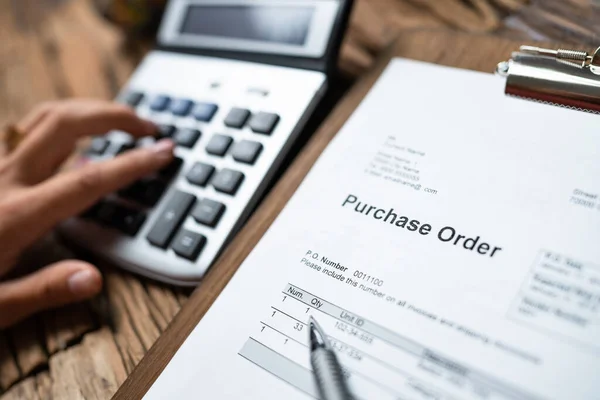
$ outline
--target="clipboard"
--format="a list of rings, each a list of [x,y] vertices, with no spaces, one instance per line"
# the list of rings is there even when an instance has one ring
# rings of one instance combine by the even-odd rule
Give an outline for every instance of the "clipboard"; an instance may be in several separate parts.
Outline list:
[[[167,329],[155,343],[117,392],[113,398],[119,400],[142,398],[161,373],[180,346],[211,306],[230,279],[281,211],[298,187],[324,149],[352,114],[377,80],[391,59],[395,57],[403,57],[448,66],[492,73],[495,69],[499,60],[508,59],[523,42],[504,38],[456,33],[440,30],[416,30],[402,33],[401,37],[381,56],[374,68],[356,83],[321,126],[268,196],[218,260]],[[199,397],[201,397],[201,385],[199,385]]]

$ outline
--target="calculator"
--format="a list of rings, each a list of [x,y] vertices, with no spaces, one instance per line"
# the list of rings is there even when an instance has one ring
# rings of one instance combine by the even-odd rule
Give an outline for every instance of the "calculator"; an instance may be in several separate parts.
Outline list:
[[[353,1],[341,0],[171,0],[167,5],[157,38],[157,48],[147,54],[116,99],[134,108],[139,115],[157,123],[160,138],[171,138],[176,144],[175,157],[172,163],[155,174],[143,178],[105,198],[81,215],[63,223],[58,230],[67,240],[130,271],[170,284],[192,286],[198,283],[224,247],[249,216],[325,93],[329,79],[334,72],[340,45]],[[84,156],[92,162],[109,159],[138,146],[145,146],[156,138],[134,139],[125,132],[114,131],[93,139]]]

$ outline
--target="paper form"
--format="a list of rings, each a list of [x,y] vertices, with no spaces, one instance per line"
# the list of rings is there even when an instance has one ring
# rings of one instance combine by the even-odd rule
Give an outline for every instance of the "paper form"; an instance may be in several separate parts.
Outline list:
[[[600,399],[600,116],[504,97],[502,79],[491,75],[398,59],[392,61],[366,98],[325,151],[292,199],[148,392],[145,399],[242,399],[303,399],[317,396],[309,361],[307,319],[312,314],[327,333],[338,354],[352,390],[358,399]]]

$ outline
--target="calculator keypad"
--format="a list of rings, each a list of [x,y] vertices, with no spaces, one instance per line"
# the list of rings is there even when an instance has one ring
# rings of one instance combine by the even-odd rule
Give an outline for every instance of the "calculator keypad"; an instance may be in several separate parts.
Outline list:
[[[280,119],[279,114],[240,107],[222,107],[215,103],[157,93],[143,93],[139,91],[121,93],[119,101],[137,109],[139,115],[154,121],[157,127],[157,135],[136,140],[122,133],[93,137],[85,155],[92,160],[116,156],[135,148],[152,145],[156,140],[168,138],[174,141],[177,147],[173,161],[164,168],[121,189],[116,193],[107,197],[81,215],[84,220],[91,221],[109,230],[115,230],[137,242],[151,258],[156,250],[174,259],[188,263],[191,269],[204,253],[216,254],[215,246],[220,247],[239,217],[240,203],[244,209],[251,198],[238,199],[247,178],[253,171],[269,144],[269,138],[264,136],[272,134]]]

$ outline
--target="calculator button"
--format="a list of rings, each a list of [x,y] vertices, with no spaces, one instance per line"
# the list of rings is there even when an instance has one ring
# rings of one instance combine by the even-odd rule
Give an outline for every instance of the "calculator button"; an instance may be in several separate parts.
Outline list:
[[[143,93],[134,91],[129,91],[131,92],[127,92],[123,95],[122,96],[120,100],[124,103],[132,107],[136,107],[142,100],[144,97]]]
[[[167,248],[176,231],[184,220],[187,214],[195,201],[195,196],[181,191],[175,191],[169,199],[166,205],[155,222],[154,225],[147,236],[147,240],[153,245],[162,248]]]
[[[246,109],[238,108],[232,108],[229,112],[224,121],[224,124],[229,127],[239,129],[243,127],[250,116],[250,111]]]
[[[198,205],[197,205],[192,213],[192,217],[199,223],[211,227],[215,227],[218,223],[224,212],[226,208],[224,204],[214,201],[207,199],[202,199]]]
[[[87,151],[88,153],[96,155],[102,155],[106,150],[109,144],[109,142],[106,138],[102,137],[96,137],[94,138],[93,138]]]
[[[206,122],[210,122],[210,121],[218,110],[218,106],[216,104],[208,103],[197,103],[192,113],[195,118],[199,121]]]
[[[177,145],[189,148],[193,147],[201,135],[200,131],[193,129],[187,128],[183,128],[176,131],[173,138]]]
[[[177,116],[187,116],[189,113],[194,103],[190,100],[184,99],[174,99],[171,103],[170,105],[170,109],[171,113]]]
[[[151,178],[143,178],[118,192],[123,197],[149,207],[155,206],[166,190],[166,184],[162,181]]]
[[[244,179],[244,173],[226,168],[219,171],[212,181],[213,188],[220,192],[232,195],[235,195],[239,187]]]
[[[234,160],[244,163],[249,164],[254,164],[261,152],[263,148],[263,144],[256,142],[247,140],[243,140],[236,143],[233,148],[231,153]]]
[[[167,166],[162,168],[158,173],[161,176],[167,179],[172,179],[178,172],[183,164],[183,160],[182,159],[178,157],[174,157],[172,161]]]
[[[195,261],[205,245],[207,240],[204,235],[183,229],[181,229],[175,238],[171,247],[176,254],[191,261]]]
[[[151,101],[150,105],[150,109],[154,111],[164,111],[168,106],[170,102],[170,98],[167,96],[163,95],[159,95],[155,97]]]
[[[103,201],[89,211],[95,215],[90,216],[101,223],[117,229],[128,235],[133,236],[139,231],[145,220],[145,215],[139,211],[108,201]]]
[[[157,135],[159,139],[172,137],[173,133],[174,133],[176,128],[172,125],[164,124],[160,124],[156,126],[158,131]]]
[[[279,115],[271,113],[263,112],[259,112],[252,117],[249,124],[250,127],[253,132],[270,135],[272,132],[280,118]]]
[[[131,210],[125,214],[120,222],[116,227],[121,231],[127,235],[131,236],[135,236],[138,232],[145,221],[147,217],[142,212],[136,211]]]
[[[131,142],[120,143],[115,154],[115,155],[119,155],[129,151],[135,148],[136,147],[135,143]]]
[[[206,147],[206,152],[209,154],[219,156],[224,156],[233,141],[231,137],[224,135],[219,134],[215,134],[210,140]]]
[[[216,168],[210,165],[198,162],[193,165],[193,166],[189,171],[186,176],[186,178],[190,183],[201,186],[206,186],[210,178],[214,172]]]

